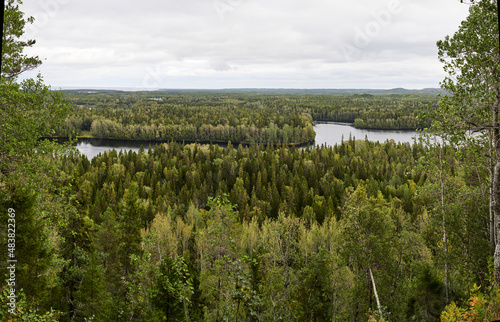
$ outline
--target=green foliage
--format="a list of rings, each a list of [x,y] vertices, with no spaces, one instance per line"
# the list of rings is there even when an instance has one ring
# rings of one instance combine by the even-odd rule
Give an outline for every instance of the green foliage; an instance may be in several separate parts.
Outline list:
[[[25,18],[19,7],[22,1],[10,0],[6,2],[4,18],[5,20],[2,47],[2,67],[0,85],[0,173],[0,211],[2,238],[0,242],[2,258],[7,258],[7,209],[14,209],[15,217],[15,237],[15,249],[11,258],[16,260],[15,292],[17,296],[16,315],[11,317],[15,320],[47,321],[67,318],[65,292],[61,292],[61,286],[69,280],[77,280],[79,274],[74,265],[71,272],[67,270],[67,255],[85,257],[75,246],[74,252],[68,252],[62,234],[68,223],[66,215],[72,211],[71,203],[72,196],[69,178],[61,168],[60,157],[64,155],[74,155],[74,150],[51,142],[40,140],[41,138],[52,135],[55,127],[65,119],[70,107],[61,93],[54,92],[44,84],[41,76],[16,83],[18,76],[23,72],[37,67],[41,62],[38,57],[30,57],[23,53],[24,49],[33,45],[35,40],[24,40],[23,36],[26,25],[33,22],[33,17]],[[61,308],[61,314],[55,314],[51,307]],[[82,235],[91,233],[86,226]]]
[[[53,250],[49,241],[48,231],[44,228],[44,221],[37,216],[37,212],[34,208],[37,201],[36,195],[34,191],[28,188],[17,186],[11,193],[10,200],[4,200],[1,204],[2,215],[1,217],[3,222],[7,223],[7,208],[15,209],[15,223],[14,227],[15,235],[15,259],[20,259],[16,265],[16,289],[23,288],[28,295],[37,297],[43,294],[48,280],[41,272],[46,272],[51,262]],[[4,239],[3,245],[2,254],[7,259],[7,244]],[[6,233],[8,225],[3,225]]]
[[[17,290],[23,288],[29,301],[36,304],[40,310],[48,310],[51,305],[51,294],[57,288],[58,276],[63,260],[55,253],[59,245],[58,227],[64,224],[64,214],[67,203],[71,197],[65,194],[72,190],[65,187],[68,178],[60,169],[59,156],[73,152],[57,144],[46,141],[38,141],[41,137],[52,134],[53,127],[65,118],[65,113],[69,107],[60,94],[51,92],[49,87],[44,85],[41,78],[25,80],[19,84],[15,83],[16,73],[30,66],[19,65],[17,71],[4,71],[10,79],[5,79],[3,73],[0,83],[0,115],[3,120],[0,125],[0,201],[2,239],[0,243],[2,256],[7,259],[7,209],[12,208],[16,214],[15,257],[18,261],[16,278]],[[28,64],[32,61],[22,58],[22,47],[26,45],[21,42],[8,49],[15,52],[3,52],[19,64]],[[24,23],[7,30],[7,37],[15,37]],[[9,6],[15,2],[10,1]],[[10,8],[8,10],[19,10]]]
[[[51,310],[45,313],[40,313],[36,306],[25,298],[27,297],[22,290],[17,295],[15,308],[12,314],[12,308],[10,304],[10,294],[8,286],[2,286],[0,293],[0,319],[3,321],[16,321],[14,322],[22,321],[45,322],[58,321],[63,314],[57,311]]]
[[[407,314],[411,319],[421,321],[435,321],[439,316],[445,306],[444,289],[442,278],[439,276],[439,272],[429,263],[421,262],[414,265],[415,276],[412,280],[410,286],[411,291],[408,305]]]
[[[72,215],[60,231],[66,241],[63,256],[70,260],[60,282],[74,283],[74,301],[79,304],[76,316],[108,320],[130,318],[141,320],[154,320],[169,316],[184,320],[221,319],[236,317],[241,320],[310,320],[349,319],[368,315],[377,311],[371,282],[365,271],[372,270],[386,320],[404,320],[409,317],[436,318],[445,302],[438,273],[440,265],[434,231],[441,226],[428,216],[436,205],[433,194],[435,187],[414,164],[425,149],[418,145],[345,141],[342,145],[325,149],[299,149],[255,146],[223,149],[216,146],[183,146],[176,143],[158,146],[148,152],[132,153],[107,152],[89,162],[83,157],[61,157],[61,167],[70,174],[76,210],[90,215]],[[473,217],[462,216],[448,222],[456,228],[456,238],[450,233],[450,249],[458,255],[465,246],[477,253],[485,238],[480,225],[474,225]],[[450,262],[450,271],[467,273],[469,281],[480,281],[482,263],[473,254],[464,264],[457,259]],[[460,198],[464,202],[456,209],[467,209],[472,214],[484,197],[468,197],[466,188]],[[156,209],[151,221],[143,219],[149,207]],[[464,238],[469,232],[478,237],[463,245]],[[242,216],[240,210],[247,207],[255,210]],[[459,188],[466,184],[460,177],[456,179]],[[59,306],[62,310],[70,315],[68,306]],[[458,163],[456,174],[463,174]],[[272,214],[274,202],[278,215]],[[240,203],[237,208],[229,199]]]
[[[498,10],[496,1],[482,0],[473,2],[469,10],[469,15],[453,35],[437,42],[439,59],[448,75],[440,85],[451,94],[440,99],[438,110],[425,116],[433,119],[431,126],[427,132],[427,142],[436,153],[427,155],[424,163],[428,167],[429,177],[428,185],[421,190],[428,198],[430,221],[427,226],[433,230],[424,232],[428,237],[436,236],[430,247],[435,256],[435,266],[442,270],[444,291],[446,295],[446,303],[464,297],[473,284],[477,283],[484,287],[488,283],[485,277],[487,270],[487,262],[496,244],[495,264],[498,284],[500,267],[498,253],[498,224],[500,213],[499,203],[500,175],[499,115],[500,89],[500,78],[498,24]],[[489,201],[482,197],[477,198],[478,195],[489,196]],[[474,230],[481,235],[472,234]]]
[[[461,306],[458,305],[454,302],[447,306],[440,316],[441,322],[454,321],[492,321],[500,319],[500,293],[497,287],[493,289],[491,295],[484,295],[478,290],[481,288],[474,285],[472,289],[470,298]]]
[[[428,119],[421,125],[415,116],[420,112],[420,104],[426,104],[431,110],[436,108],[437,97],[420,95],[382,95],[366,97],[318,94],[301,95],[248,93],[200,92],[167,91],[142,93],[110,92],[88,93],[73,91],[66,91],[66,96],[73,104],[72,113],[56,131],[56,136],[68,136],[73,133],[89,137],[130,139],[136,140],[212,142],[255,143],[276,143],[297,144],[311,142],[315,136],[313,121],[333,121],[354,123],[354,127],[372,129],[413,129],[428,125]]]
[[[232,263],[234,268],[231,274],[232,284],[234,288],[229,292],[233,303],[233,310],[236,312],[233,316],[238,320],[239,319],[258,320],[259,313],[261,305],[261,299],[254,285],[252,285],[252,277],[249,269],[245,269],[246,264],[251,267],[257,264],[256,258],[252,259],[246,255],[243,255],[241,260]],[[234,305],[237,308],[234,310]]]
[[[295,299],[291,301],[294,305],[295,315],[300,321],[323,321],[330,320],[333,311],[335,311],[334,304],[334,289],[331,281],[334,277],[331,269],[332,256],[324,248],[320,248],[319,252],[312,255],[312,257],[304,267],[300,269],[297,288],[295,292]]]
[[[5,225],[9,208],[14,207],[19,228],[16,246],[19,267],[16,283],[27,293],[18,293],[15,319],[34,321],[70,320],[133,321],[282,321],[377,320],[381,321],[436,320],[449,299],[454,300],[440,317],[475,320],[495,317],[499,297],[495,290],[481,295],[476,288],[468,302],[460,302],[474,283],[488,290],[488,213],[486,160],[477,145],[459,144],[457,137],[448,148],[438,145],[379,143],[349,139],[334,147],[297,149],[293,145],[314,139],[313,121],[325,120],[351,122],[362,128],[410,129],[429,124],[429,113],[420,126],[414,117],[423,102],[433,111],[437,99],[427,95],[352,95],[215,92],[175,92],[139,93],[105,92],[94,93],[68,92],[66,99],[43,84],[41,77],[15,84],[17,73],[37,66],[39,60],[22,55],[22,50],[35,42],[19,40],[26,22],[12,0],[8,2],[8,29],[3,56],[8,60],[0,85],[0,196],[0,219]],[[90,160],[58,145],[38,139],[52,135],[68,136],[76,133],[90,136],[171,141],[137,153],[108,151]],[[467,100],[468,88],[449,85],[455,95],[443,99],[435,119],[459,125],[457,114],[447,114],[453,104],[491,102],[492,96]],[[492,10],[486,1],[471,11],[470,25],[464,24],[465,39],[472,39],[471,26],[483,27],[478,9]],[[247,146],[181,145],[174,140],[253,143]],[[441,53],[454,54],[453,38],[447,39],[439,45]],[[0,292],[0,313],[6,314],[8,290]],[[491,36],[477,42],[480,49],[492,45]],[[0,239],[0,254],[6,258],[6,239]],[[469,121],[480,119],[483,108],[477,108]],[[474,58],[490,62],[481,51]]]
[[[14,81],[21,73],[35,68],[42,63],[38,56],[34,57],[29,57],[23,53],[24,48],[33,46],[35,44],[35,40],[22,40],[24,29],[27,23],[33,23],[34,19],[33,17],[24,18],[24,13],[19,9],[19,5],[23,2],[19,0],[9,0],[5,2],[4,14],[4,18],[2,46],[2,68],[1,75],[7,79],[10,82]]]
[[[19,84],[0,81],[0,115],[3,121],[0,125],[0,170],[4,175],[17,170],[34,171],[33,165],[29,166],[36,152],[43,153],[51,153],[51,149],[58,147],[44,142],[39,142],[39,138],[52,135],[54,127],[63,121],[70,106],[64,100],[61,93],[51,92],[49,87],[44,84],[40,75],[36,80],[28,79]]]
[[[424,254],[426,249],[422,240],[414,231],[408,216],[400,207],[399,201],[395,199],[391,203],[384,199],[381,193],[376,196],[368,197],[364,186],[358,186],[356,190],[349,189],[344,207],[345,221],[345,227],[342,238],[345,242],[342,253],[356,277],[352,295],[355,304],[354,308],[360,312],[380,310],[373,299],[378,296],[382,307],[390,314],[389,319],[400,320],[405,318],[405,307],[402,302],[409,294],[408,275],[413,263],[426,259]],[[374,294],[373,284],[376,284],[377,294]],[[370,277],[372,273],[374,277],[372,281]]]
[[[440,206],[436,202],[436,177],[423,167],[415,167],[416,160],[426,153],[436,153],[417,145],[352,141],[331,148],[303,149],[255,145],[236,149],[171,143],[138,153],[107,152],[88,162],[85,157],[63,157],[64,170],[72,174],[73,188],[82,211],[87,212],[98,222],[96,243],[105,288],[100,294],[106,300],[107,316],[97,310],[96,315],[110,319],[129,317],[141,320],[156,319],[167,315],[190,320],[237,318],[251,320],[300,320],[351,319],[378,312],[370,279],[366,274],[371,268],[386,320],[404,320],[410,317],[436,318],[445,301],[439,276],[442,259],[439,250],[440,217],[434,215]],[[486,201],[483,195],[471,193],[481,185],[476,181],[466,181],[468,170],[450,154],[446,157],[455,168],[454,186],[450,186],[449,224],[454,230],[449,236],[448,261],[454,299],[460,297],[468,283],[481,281],[483,262],[479,259],[486,239],[481,225],[474,222],[477,206]],[[160,305],[154,298],[161,290],[173,299]],[[456,256],[464,252],[471,253],[464,263]],[[454,216],[465,209],[470,215]],[[459,198],[464,203],[453,205],[454,198]],[[147,212],[152,212],[152,220],[145,220]]]
[[[165,315],[166,320],[174,320],[181,319],[188,311],[191,297],[194,291],[187,266],[182,257],[179,257],[175,260],[170,257],[165,257],[161,263],[159,272],[156,283],[157,283],[156,290],[153,296],[153,302],[157,308],[161,309]],[[185,315],[186,320],[189,319]]]

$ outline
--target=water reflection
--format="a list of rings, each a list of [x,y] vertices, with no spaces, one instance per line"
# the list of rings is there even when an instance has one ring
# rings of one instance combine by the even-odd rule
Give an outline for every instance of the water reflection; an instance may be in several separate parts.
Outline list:
[[[361,140],[367,139],[371,141],[375,141],[384,142],[391,139],[397,142],[408,143],[413,143],[413,138],[419,134],[414,131],[397,131],[375,130],[363,130],[354,128],[351,124],[347,123],[317,123],[314,127],[316,134],[315,146],[333,146],[342,142],[342,140],[347,141],[350,137]],[[80,139],[76,146],[82,154],[86,155],[90,159],[105,151],[112,149],[127,151],[131,150],[137,152],[142,145],[147,150],[151,144],[152,148],[157,143],[144,141],[109,140],[103,139]],[[226,146],[224,143],[220,146]]]
[[[342,140],[346,141],[351,137],[360,140],[364,140],[366,136],[369,141],[375,141],[384,142],[391,139],[396,142],[407,143],[414,143],[414,138],[419,134],[415,131],[399,131],[395,130],[391,131],[387,130],[364,130],[355,128],[349,123],[340,123],[326,122],[324,123],[317,123],[314,127],[316,134],[316,138],[315,142],[317,146],[325,145],[328,146],[333,146],[342,142]]]
[[[87,156],[89,160],[96,156],[100,153],[103,153],[108,150],[114,149],[118,151],[123,150],[121,151],[127,152],[130,150],[138,152],[141,146],[141,145],[147,150],[149,146],[149,142],[142,142],[119,140],[93,139],[79,139],[76,147],[83,155]]]

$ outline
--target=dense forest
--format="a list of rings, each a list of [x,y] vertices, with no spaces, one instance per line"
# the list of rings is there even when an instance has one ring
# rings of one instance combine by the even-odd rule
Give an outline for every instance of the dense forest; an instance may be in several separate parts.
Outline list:
[[[61,321],[90,318],[100,321],[141,320],[145,321],[168,320],[365,320],[371,315],[395,320],[436,320],[448,302],[467,298],[474,285],[487,288],[491,277],[487,260],[490,249],[487,227],[489,217],[485,183],[478,169],[461,163],[452,148],[431,149],[418,144],[379,143],[350,140],[331,148],[302,149],[282,146],[258,145],[221,148],[217,145],[184,145],[173,142],[135,153],[110,151],[92,159],[73,154],[59,156],[47,194],[63,209],[44,211],[46,227],[36,241],[45,246],[33,249],[32,244],[17,244],[20,258],[37,256],[36,265],[19,272],[25,279],[18,281],[26,293],[36,298],[39,308],[57,310]],[[13,200],[17,216],[34,211],[34,195],[26,196],[17,191]],[[27,235],[40,227],[18,225],[18,236]],[[420,162],[424,157],[442,152],[445,161]],[[374,284],[380,306],[377,311]]]
[[[415,93],[375,95],[369,93],[337,94],[328,93],[227,91],[223,92],[70,92],[52,91],[40,77],[20,81],[17,76],[42,64],[40,59],[22,53],[36,42],[21,39],[26,24],[34,20],[23,17],[18,0],[7,0],[0,86],[0,256],[7,264],[0,288],[0,320],[5,321],[490,321],[500,319],[500,79],[498,35],[496,2],[481,0],[471,6],[470,15],[455,35],[438,42],[439,57],[450,75],[441,86],[450,94],[439,98]],[[383,128],[413,128],[427,124],[417,143],[402,143],[347,139],[332,147],[301,148],[294,144],[314,139],[313,122],[321,120],[354,122],[357,126]],[[82,135],[165,141],[135,152],[108,151],[89,160],[73,147],[42,138],[57,136]],[[181,141],[225,141],[228,147],[194,142],[184,145]]]
[[[74,214],[66,219],[71,232],[78,234],[65,242],[66,257],[72,259],[62,273],[62,287],[53,290],[57,295],[72,298],[71,305],[50,306],[79,318],[94,316],[99,320],[157,320],[164,316],[169,320],[339,320],[364,319],[376,306],[369,271],[373,276],[383,310],[393,321],[438,318],[445,305],[443,274],[444,264],[450,272],[447,287],[451,301],[465,297],[474,283],[485,288],[489,277],[487,258],[489,251],[488,231],[483,230],[488,220],[488,205],[474,169],[470,173],[448,154],[447,197],[452,194],[462,200],[461,204],[446,210],[447,228],[441,225],[443,209],[438,206],[440,197],[431,170],[434,165],[417,165],[417,160],[431,152],[418,145],[348,141],[338,147],[319,149],[301,149],[256,145],[249,147],[188,146],[172,143],[146,151],[123,153],[112,151],[90,161],[83,157],[65,157],[61,160],[65,178],[59,184],[72,187]],[[445,229],[449,230],[446,252],[441,241]]]
[[[303,144],[314,140],[313,121],[350,122],[357,128],[370,129],[394,129],[405,130],[421,128],[429,125],[429,120],[416,118],[420,112],[436,109],[438,99],[435,95],[399,94],[382,95],[362,94],[345,95],[317,94],[296,94],[208,91],[162,91],[158,92],[82,91],[65,91],[65,98],[72,103],[72,110],[65,122],[56,128],[55,135],[60,137],[77,136],[124,139],[168,141],[172,140],[198,142],[271,143]]]

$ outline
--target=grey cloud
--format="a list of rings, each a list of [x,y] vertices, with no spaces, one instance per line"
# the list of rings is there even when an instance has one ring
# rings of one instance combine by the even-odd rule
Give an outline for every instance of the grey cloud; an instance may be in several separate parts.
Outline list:
[[[399,0],[402,9],[389,17],[384,16],[393,0],[362,0],[354,2],[322,0],[311,2],[292,0],[198,0],[180,1],[176,0],[108,1],[43,0],[44,2],[26,2],[24,7],[28,14],[47,18],[36,29],[37,44],[32,51],[47,59],[41,69],[46,81],[59,86],[85,84],[106,84],[110,88],[116,83],[140,86],[149,69],[155,70],[159,65],[164,75],[158,87],[281,87],[378,87],[382,85],[391,87],[410,86],[437,86],[443,76],[436,55],[435,42],[456,30],[460,21],[466,16],[467,6],[445,0]],[[414,75],[405,64],[426,72],[412,82]],[[48,1],[58,3],[51,11],[40,4]],[[346,54],[346,47],[352,51]]]
[[[217,71],[229,71],[233,69],[226,61],[222,60],[212,60],[210,63],[210,67]]]

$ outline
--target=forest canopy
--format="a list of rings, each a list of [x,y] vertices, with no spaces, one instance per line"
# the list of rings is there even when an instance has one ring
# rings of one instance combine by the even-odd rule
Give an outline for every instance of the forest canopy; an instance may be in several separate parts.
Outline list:
[[[20,1],[6,1],[6,28],[2,56],[6,62],[0,77],[0,256],[10,264],[0,288],[0,320],[41,321],[401,321],[488,321],[500,318],[499,257],[498,231],[500,161],[498,30],[492,27],[498,9],[493,1],[482,0],[472,6],[470,16],[455,35],[438,43],[439,57],[449,72],[462,67],[462,78],[447,77],[442,85],[451,95],[440,98],[415,93],[375,95],[368,93],[334,95],[330,93],[208,92],[124,92],[52,91],[40,77],[18,81],[18,75],[41,64],[41,59],[24,55],[23,50],[36,42],[20,40],[26,24],[34,21],[19,10]],[[314,121],[351,122],[362,128],[411,129],[430,126],[417,143],[355,141],[351,138],[331,147],[300,148],[293,145],[314,139]],[[109,150],[89,160],[73,148],[48,141],[44,137],[73,135],[168,141],[137,152]],[[232,141],[225,149],[211,142]],[[175,142],[182,141],[210,141],[206,144]]]
[[[436,96],[415,94],[392,94],[382,95],[360,94],[347,95],[315,94],[296,94],[206,91],[115,92],[75,91],[66,91],[66,99],[72,103],[73,109],[63,125],[57,127],[55,135],[65,137],[72,136],[141,140],[207,142],[260,143],[274,143],[301,144],[312,142],[315,137],[313,125],[316,121],[349,122],[358,128],[412,130],[430,125],[429,120],[419,120],[418,116],[421,112],[435,109],[438,100]]]

